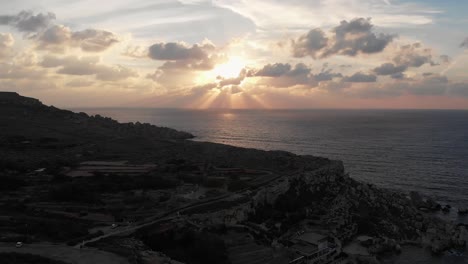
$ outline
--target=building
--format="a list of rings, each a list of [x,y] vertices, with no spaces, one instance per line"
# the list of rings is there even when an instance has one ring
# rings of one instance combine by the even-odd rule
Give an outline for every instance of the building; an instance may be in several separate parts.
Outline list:
[[[295,257],[293,260],[288,263],[293,264],[302,264],[300,263],[312,264],[324,262],[332,255],[336,252],[335,245],[330,242],[330,238],[326,236],[311,232],[306,232],[294,238],[289,241],[290,245],[290,250],[294,251]]]

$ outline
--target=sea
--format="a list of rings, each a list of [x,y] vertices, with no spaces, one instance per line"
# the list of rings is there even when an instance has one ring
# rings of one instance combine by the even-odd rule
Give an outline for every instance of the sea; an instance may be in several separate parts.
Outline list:
[[[453,207],[468,207],[468,111],[448,110],[245,110],[215,109],[205,110],[130,108],[73,109],[73,110],[110,117],[122,122],[139,122],[174,128],[192,133],[196,136],[195,140],[221,143],[242,147],[270,150],[283,150],[299,154],[320,156],[343,161],[347,172],[355,179],[374,184],[381,187],[401,190],[406,192],[415,191],[432,197],[443,204],[449,204]],[[406,256],[395,263],[411,263],[404,261],[413,259],[415,263],[468,263],[466,256],[461,258],[450,256],[445,259],[435,259],[420,252],[416,249],[412,257]],[[454,208],[448,217],[455,222],[468,223],[468,217],[458,216]]]
[[[387,188],[408,191],[416,191],[433,197],[442,203],[454,206],[468,206],[468,111],[442,110],[204,110],[129,108],[87,108],[73,110],[110,117],[121,122],[139,122],[174,128],[194,134],[199,141],[207,141],[243,147],[270,150],[283,150],[298,154],[320,156],[344,161],[346,170],[353,178]]]

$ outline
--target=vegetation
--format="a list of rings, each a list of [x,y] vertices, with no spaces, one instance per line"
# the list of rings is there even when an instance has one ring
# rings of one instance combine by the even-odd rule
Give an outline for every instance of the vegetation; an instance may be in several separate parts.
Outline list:
[[[82,178],[70,179],[64,182],[58,181],[58,183],[49,190],[50,198],[56,201],[69,201],[89,203],[100,203],[100,193],[112,193],[121,192],[138,189],[148,190],[167,189],[176,187],[179,185],[179,181],[172,178],[155,175],[134,176],[114,175],[95,175],[97,176]]]
[[[161,251],[172,258],[190,264],[220,264],[229,263],[228,261],[226,248],[223,240],[214,234],[206,232],[202,232],[186,229],[181,229],[183,230],[172,231],[161,234],[149,235],[145,235],[142,240],[154,250]]]
[[[64,219],[42,218],[38,218],[36,219],[18,219],[15,225],[14,231],[19,234],[26,236],[32,235],[37,236],[53,241],[67,241],[79,237],[83,237],[88,235],[88,226],[82,223],[77,223],[79,222]]]
[[[26,186],[26,182],[18,175],[9,175],[0,173],[0,182],[1,182],[0,186],[0,190],[3,191],[11,191],[16,190],[21,187]]]
[[[241,180],[237,179],[234,180],[231,180],[228,184],[228,190],[232,192],[239,191],[244,189],[250,186],[245,182]]]

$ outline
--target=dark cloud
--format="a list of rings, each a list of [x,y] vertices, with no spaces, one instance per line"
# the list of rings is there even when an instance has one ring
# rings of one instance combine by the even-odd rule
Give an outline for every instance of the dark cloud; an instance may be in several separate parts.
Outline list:
[[[354,74],[353,75],[344,77],[343,80],[345,82],[376,82],[377,78],[377,76],[373,74],[367,74],[359,72]]]
[[[408,67],[420,67],[427,63],[431,65],[437,65],[432,59],[432,50],[427,48],[422,47],[421,43],[413,43],[415,44],[402,46],[398,52],[398,54],[394,57],[393,62],[398,65],[404,65]]]
[[[388,75],[395,79],[400,79],[404,77],[404,73],[409,67],[418,68],[426,64],[433,66],[439,65],[439,63],[433,61],[432,49],[425,48],[419,43],[415,43],[410,45],[405,45],[399,48],[394,57],[392,62],[382,64],[382,65],[373,69],[373,72],[378,75]],[[446,64],[450,61],[450,57],[446,55],[442,55],[438,57],[440,58],[440,63]]]
[[[246,77],[245,72],[241,72],[238,77],[232,78],[218,78],[219,82],[219,87],[222,87],[230,85],[240,85],[242,82]]]
[[[372,70],[378,75],[392,75],[404,72],[407,68],[407,66],[405,65],[401,65],[397,66],[392,63],[385,63],[380,66]]]
[[[390,75],[390,76],[392,79],[401,80],[406,79],[406,75],[402,72],[399,72],[395,73]]]
[[[213,55],[208,55],[200,60],[192,59],[172,61],[167,61],[159,68],[165,70],[177,69],[182,70],[182,69],[189,70],[196,70],[205,71],[214,69],[216,65],[220,64],[227,61],[227,57],[223,54],[211,54]]]
[[[262,77],[266,77],[260,83],[275,87],[288,87],[298,85],[302,85],[310,87],[317,87],[322,82],[331,81],[335,78],[341,78],[343,77],[341,73],[334,73],[331,69],[327,69],[328,65],[326,63],[318,74],[313,74],[311,68],[301,62],[293,66],[288,63],[276,63],[274,64],[267,64],[261,69],[255,72],[253,76]]]
[[[334,79],[335,78],[339,78],[343,77],[341,73],[333,73],[331,69],[327,69],[329,70],[325,70],[315,75],[314,77],[317,82],[328,81],[330,81]]]
[[[296,40],[292,40],[293,54],[294,57],[304,57],[309,55],[313,58],[316,58],[318,53],[324,48],[328,45],[328,39],[325,34],[321,29],[314,29],[309,31],[306,35],[301,36]]]
[[[468,48],[468,36],[460,45],[461,48]]]
[[[286,74],[289,76],[303,76],[308,75],[311,73],[311,69],[306,65],[303,63],[297,63],[294,68],[291,69],[289,73]]]
[[[311,69],[306,65],[302,63],[299,63],[293,66],[288,63],[287,64],[281,63],[274,64],[267,64],[261,69],[255,72],[253,75],[259,77],[264,77],[260,82],[261,84],[274,87],[288,87],[297,85],[316,86],[317,82],[314,77],[311,73]]]
[[[351,21],[342,21],[339,26],[335,27],[330,33],[330,37],[327,37],[325,33],[319,29],[310,30],[306,35],[301,36],[296,40],[292,40],[292,52],[294,57],[301,57],[310,56],[313,58],[323,58],[335,55],[355,56],[359,54],[368,54],[377,53],[383,51],[387,46],[394,39],[394,35],[382,34],[376,34],[372,32],[373,26],[370,19],[358,18]]]
[[[259,70],[253,75],[257,76],[264,77],[273,77],[288,76],[292,77],[297,76],[306,76],[310,74],[311,73],[311,69],[306,65],[302,63],[297,63],[294,67],[288,63],[276,63],[274,64],[269,64],[265,65],[262,69]]]
[[[256,72],[256,76],[272,77],[276,77],[284,75],[290,72],[292,67],[289,63],[277,63],[273,64],[268,64],[263,67],[263,68]]]
[[[208,56],[206,50],[202,47],[196,44],[191,47],[189,47],[184,44],[171,42],[172,43],[161,43],[155,44],[149,47],[149,56],[151,59],[158,60],[176,61],[183,60],[202,60]]]
[[[54,25],[38,35],[37,40],[39,49],[44,49],[58,52],[62,52],[71,47],[77,47],[86,52],[101,52],[109,48],[120,41],[117,36],[111,32],[94,29],[88,29],[81,31],[73,31],[68,27],[61,25]]]
[[[231,87],[235,86],[239,86],[247,77],[252,77],[253,75],[252,71],[246,68],[242,69],[238,76],[233,78],[225,78],[221,76],[217,76],[217,82],[215,82],[210,84],[206,84],[202,87],[208,87],[208,89],[217,88],[222,88],[227,86],[231,86]]]
[[[160,60],[167,61],[159,68],[163,70],[202,70],[200,71],[212,70],[216,65],[227,61],[227,57],[223,54],[218,54],[214,45],[210,43],[200,44],[202,45],[196,44],[190,47],[185,44],[181,43],[169,42],[171,43],[161,43],[155,44],[149,47],[148,56],[154,60]],[[134,55],[133,52],[128,55]]]
[[[132,77],[137,77],[138,75],[133,70],[119,65],[111,66],[104,65],[99,63],[99,57],[86,57],[80,58],[75,56],[61,57],[57,57],[48,55],[50,56],[45,56],[40,65],[45,68],[57,68],[56,72],[60,74],[81,76],[94,75],[98,80],[107,81],[117,81],[126,79]]]
[[[261,69],[255,72],[253,76],[262,77],[267,77],[261,83],[269,85],[275,87],[287,87],[297,85],[303,85],[311,87],[316,87],[319,83],[327,81],[331,81],[335,78],[341,78],[343,77],[341,73],[334,73],[331,69],[327,69],[328,65],[326,63],[321,71],[317,74],[312,73],[312,69],[303,63],[299,63],[293,66],[288,63],[276,63],[274,64],[267,64]]]
[[[48,27],[51,22],[56,19],[55,13],[40,13],[36,15],[30,11],[23,11],[15,15],[0,15],[0,25],[9,25],[15,28],[19,31],[29,33],[38,32]]]

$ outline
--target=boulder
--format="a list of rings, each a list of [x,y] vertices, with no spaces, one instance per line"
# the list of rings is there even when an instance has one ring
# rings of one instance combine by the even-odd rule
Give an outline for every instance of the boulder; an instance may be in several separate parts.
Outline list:
[[[459,207],[458,210],[458,214],[463,214],[461,215],[465,214],[468,214],[468,208],[463,206],[464,207]]]
[[[445,213],[449,213],[451,208],[450,205],[445,205],[442,209],[443,212]]]

